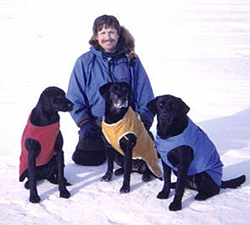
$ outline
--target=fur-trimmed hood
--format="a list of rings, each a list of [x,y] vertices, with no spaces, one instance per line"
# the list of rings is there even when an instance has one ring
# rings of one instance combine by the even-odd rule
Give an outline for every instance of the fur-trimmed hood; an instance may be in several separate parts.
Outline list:
[[[118,41],[117,48],[119,52],[125,52],[125,54],[132,60],[130,61],[134,61],[138,58],[137,57],[135,53],[135,40],[131,33],[130,34],[129,30],[122,26],[120,27],[120,36]],[[101,49],[101,46],[99,45],[95,35],[93,35],[90,40],[89,43],[97,49]]]

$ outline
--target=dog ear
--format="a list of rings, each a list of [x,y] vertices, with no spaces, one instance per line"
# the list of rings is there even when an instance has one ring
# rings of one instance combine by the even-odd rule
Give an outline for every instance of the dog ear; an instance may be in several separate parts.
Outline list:
[[[181,98],[177,98],[177,101],[180,109],[180,113],[184,115],[185,115],[189,112],[190,108]]]
[[[52,110],[51,109],[51,100],[49,96],[49,93],[50,87],[49,87],[45,89],[41,94],[37,103],[36,107],[38,108],[42,108],[48,111]]]
[[[99,91],[102,97],[106,100],[107,100],[109,95],[108,96],[109,92],[109,89],[111,85],[110,81],[109,83],[107,83],[99,88]]]
[[[156,106],[158,99],[158,97],[156,97],[156,98],[152,100],[147,104],[147,109],[148,107],[149,112],[153,114],[153,116],[155,116],[157,112],[157,106]]]

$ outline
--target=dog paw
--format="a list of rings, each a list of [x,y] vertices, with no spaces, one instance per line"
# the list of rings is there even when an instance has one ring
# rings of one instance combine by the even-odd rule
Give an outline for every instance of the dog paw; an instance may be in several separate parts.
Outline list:
[[[69,198],[70,196],[70,192],[66,189],[62,191],[60,191],[60,197],[63,198]]]
[[[182,204],[177,202],[172,202],[169,206],[169,210],[172,211],[177,211],[182,209]]]
[[[122,168],[118,168],[120,169],[115,170],[115,175],[118,176],[122,176],[120,175],[124,174],[124,169]]]
[[[111,180],[112,176],[112,174],[110,173],[106,173],[101,179],[101,181],[109,182]]]
[[[142,181],[144,182],[148,182],[152,180],[152,178],[150,174],[146,173],[147,174],[143,174],[142,177]]]
[[[203,201],[215,195],[214,193],[199,193],[195,196],[195,200],[202,201]]]
[[[199,193],[199,195],[198,193],[195,197],[195,201],[196,200],[202,201],[206,199],[204,195]]]
[[[120,190],[121,195],[122,194],[130,192],[130,187],[126,185],[123,185]]]
[[[41,199],[40,198],[38,195],[30,195],[29,201],[32,203],[39,203]]]
[[[167,199],[169,195],[169,192],[162,191],[158,193],[157,198],[160,199]]]

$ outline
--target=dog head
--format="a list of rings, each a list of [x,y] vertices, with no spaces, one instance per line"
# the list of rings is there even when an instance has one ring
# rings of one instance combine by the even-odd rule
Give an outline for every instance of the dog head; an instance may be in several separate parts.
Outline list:
[[[66,98],[65,93],[63,90],[57,87],[49,87],[45,89],[40,96],[39,100],[37,104],[37,107],[40,107],[44,109],[48,112],[56,112],[60,111],[65,112],[72,111],[73,109],[74,104],[68,99]]]
[[[124,82],[111,82],[113,83],[108,83],[99,88],[100,93],[102,96],[110,106],[114,106],[116,108],[127,108],[129,105],[130,87],[130,86],[128,83]]]
[[[190,108],[179,98],[171,95],[162,95],[164,96],[159,96],[154,99],[147,104],[147,106],[149,110],[154,116],[157,115],[157,134],[163,139],[165,139],[175,133],[177,133],[179,128],[181,129],[182,123],[185,120],[187,120],[187,116],[185,115],[189,112]]]

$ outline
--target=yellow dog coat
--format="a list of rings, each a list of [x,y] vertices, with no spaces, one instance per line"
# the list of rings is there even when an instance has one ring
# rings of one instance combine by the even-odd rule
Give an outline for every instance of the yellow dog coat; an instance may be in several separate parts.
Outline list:
[[[105,123],[103,118],[102,125],[102,129],[105,136],[107,140],[120,154],[124,155],[124,153],[120,146],[120,139],[129,133],[133,133],[137,138],[137,143],[133,149],[132,156],[134,158],[140,158],[144,160],[147,164],[150,169],[157,177],[161,177],[162,173],[160,168],[158,164],[158,160],[157,151],[153,141],[144,127],[139,115],[135,112],[134,112],[130,106],[123,119],[113,124],[109,124]]]

